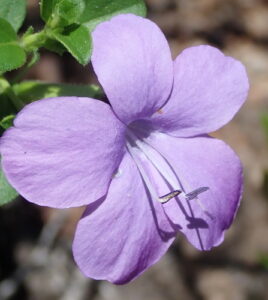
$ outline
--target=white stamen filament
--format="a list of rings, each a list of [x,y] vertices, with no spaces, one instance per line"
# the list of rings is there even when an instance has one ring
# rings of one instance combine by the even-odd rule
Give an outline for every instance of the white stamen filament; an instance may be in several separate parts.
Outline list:
[[[162,156],[153,148],[147,144],[139,140],[132,132],[128,132],[131,139],[135,144],[141,151],[155,168],[156,168],[163,178],[171,185],[174,190],[182,190],[183,195],[184,193],[183,188],[178,182],[172,170],[168,167],[167,168],[167,164]]]
[[[152,197],[157,201],[159,200],[159,198],[155,190],[155,189],[151,183],[151,182],[148,176],[147,175],[146,171],[143,166],[141,162],[137,158],[135,152],[136,151],[128,142],[126,145],[128,150],[136,165],[147,187]]]
[[[208,212],[198,197],[199,194],[204,192],[208,190],[208,187],[201,187],[189,193],[186,193],[180,181],[175,174],[173,169],[169,165],[166,161],[164,157],[157,150],[147,143],[138,139],[134,133],[129,130],[128,135],[132,143],[134,143],[136,147],[134,147],[128,143],[127,148],[129,152],[134,160],[142,176],[147,187],[153,198],[162,203],[165,203],[174,197],[171,197],[167,200],[164,198],[158,196],[144,168],[142,163],[137,156],[142,152],[152,165],[156,168],[159,173],[170,185],[174,190],[179,190],[184,198],[189,201],[194,199],[203,212],[210,216]]]

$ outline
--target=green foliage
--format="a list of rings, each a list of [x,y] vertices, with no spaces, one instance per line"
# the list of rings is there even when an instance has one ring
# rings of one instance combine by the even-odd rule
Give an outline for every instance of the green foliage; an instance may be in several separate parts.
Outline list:
[[[267,137],[268,139],[268,114],[264,114],[262,117],[261,122]]]
[[[15,31],[18,31],[24,20],[26,13],[26,1],[24,0],[0,0],[0,17],[6,19],[12,26]]]
[[[11,186],[8,182],[2,170],[1,165],[0,167],[0,206],[8,203],[15,199],[18,195],[18,194]]]
[[[14,106],[6,94],[6,90],[9,88],[9,84],[2,78],[0,78],[0,116],[0,120],[7,115],[12,114],[16,112],[16,110]],[[1,129],[0,132],[1,134]]]
[[[92,46],[91,37],[88,30],[85,26],[81,25],[74,25],[76,24],[65,27],[65,28],[63,32],[52,31],[51,34],[54,38],[64,46],[80,64],[85,65],[88,63],[91,55],[92,50]]]
[[[1,119],[8,115],[16,113],[16,110],[14,106],[10,100],[6,95],[2,94],[0,94],[0,119]]]
[[[100,99],[102,95],[102,91],[98,86],[94,85],[78,85],[62,84],[44,83],[36,81],[26,81],[19,84],[14,85],[13,89],[17,96],[25,103],[29,103],[40,99],[54,97],[65,96],[69,96],[88,97],[93,98]]]
[[[15,115],[9,115],[5,117],[0,121],[0,125],[3,129],[7,129],[10,128],[13,124],[13,120],[14,122]]]
[[[70,25],[75,23],[79,23],[78,21],[80,16],[83,12],[85,8],[85,0],[42,0],[40,4],[41,4],[41,16],[44,21],[48,23],[50,27],[54,28],[55,27],[61,27]]]
[[[79,21],[84,24],[92,31],[96,25],[111,18],[116,15],[130,13],[142,16],[146,16],[146,7],[143,0],[113,0],[109,1],[105,0],[85,0],[85,9]]]
[[[26,62],[26,54],[38,51],[39,48],[44,47],[59,54],[67,51],[80,63],[84,65],[89,62],[92,51],[92,42],[90,34],[96,25],[116,15],[124,13],[131,13],[142,16],[146,16],[146,8],[143,0],[45,0],[41,0],[40,4],[41,16],[46,23],[44,29],[35,33],[32,27],[27,30],[18,43],[17,39],[16,32],[20,27],[25,17],[26,9],[26,0],[0,0],[0,73],[12,70],[20,67]]]
[[[265,268],[268,269],[268,254],[261,254],[260,256],[259,254],[258,260],[260,265]]]
[[[59,42],[58,41],[51,38],[48,38],[44,43],[44,48],[46,48],[46,49],[56,53],[60,55],[62,55],[65,51],[66,53],[66,48]]]
[[[0,18],[0,42],[1,44],[6,43],[10,43],[15,42],[17,41],[17,37],[16,33],[12,27],[9,22],[2,18]]]
[[[19,45],[17,41],[17,37],[16,33],[12,27],[5,19],[1,18],[0,19],[0,71],[3,72],[9,71],[13,69],[15,69],[21,66],[25,63],[26,59],[26,56],[24,51]]]
[[[40,5],[40,11],[42,19],[46,22],[47,22],[52,14],[55,4],[55,0],[41,0]]]
[[[58,19],[58,23],[57,21],[58,26],[67,26],[76,23],[76,24],[80,23],[79,18],[83,12],[85,8],[85,4],[84,1],[78,0],[61,0],[55,5],[54,16],[55,19]]]
[[[131,13],[142,16],[146,16],[146,8],[143,0],[72,0],[41,0],[41,15],[44,21],[48,22],[52,22],[52,24],[69,25],[73,23],[80,24],[86,24],[87,27],[91,29],[99,23],[109,19],[113,16],[120,14],[127,13]],[[52,21],[53,18],[56,21]]]
[[[0,44],[0,72],[4,72],[19,68],[20,67],[24,64],[26,60],[26,56],[24,50],[18,46],[16,45],[6,45]]]

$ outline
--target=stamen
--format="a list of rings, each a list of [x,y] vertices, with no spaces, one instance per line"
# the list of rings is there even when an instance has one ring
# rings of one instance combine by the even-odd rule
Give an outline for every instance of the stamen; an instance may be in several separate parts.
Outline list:
[[[214,218],[206,209],[198,197],[200,194],[210,189],[207,187],[200,187],[186,194],[186,193],[180,181],[172,167],[166,160],[161,153],[152,146],[145,141],[141,141],[134,133],[129,130],[128,135],[130,139],[135,145],[146,157],[151,163],[157,169],[159,173],[168,183],[175,190],[163,196],[158,197],[156,192],[150,181],[142,164],[135,156],[135,148],[129,144],[126,145],[137,166],[153,198],[157,200],[162,203],[166,203],[172,199],[180,194],[188,201],[195,200],[198,205],[203,212],[212,219]]]
[[[137,145],[144,153],[147,157],[158,170],[166,180],[170,183],[172,187],[176,187],[176,182],[174,182],[172,177],[165,167],[160,169],[160,165],[156,164],[154,160],[149,158],[152,157],[153,158],[152,154],[153,154],[152,150],[162,157],[161,153],[160,153],[145,142],[143,143],[138,140],[135,141]],[[214,218],[206,209],[204,205],[203,205],[198,197],[198,195],[208,190],[210,188],[208,187],[200,187],[191,192],[186,194],[185,192],[181,191],[182,196],[188,201],[192,200],[194,199],[202,211],[206,214],[212,219],[214,219]],[[165,202],[161,201],[163,196],[159,198],[160,203],[166,203],[174,197],[178,196],[176,194],[175,196],[167,198]],[[148,147],[150,152],[151,156],[147,155],[148,149]],[[179,181],[179,185],[183,191],[183,187]],[[161,167],[163,166],[161,163]]]
[[[149,191],[152,197],[153,198],[158,201],[159,198],[153,186],[152,185],[150,180],[146,173],[146,172],[142,164],[136,157],[135,152],[137,150],[127,143],[126,145],[129,152],[131,156],[135,162],[138,169]]]
[[[155,167],[164,179],[176,190],[183,190],[182,187],[179,187],[178,184],[176,177],[170,169],[165,166],[167,165],[165,161],[165,160],[159,152],[146,143],[145,142],[141,142],[133,133],[129,131],[129,135],[131,139],[146,157]]]
[[[182,191],[178,190],[174,190],[176,191],[173,191],[165,195],[158,198],[158,199],[161,203],[165,203],[172,199],[173,198],[179,195]]]
[[[191,192],[186,194],[185,197],[187,201],[192,200],[198,197],[198,195],[210,189],[208,188],[210,187],[200,187]]]

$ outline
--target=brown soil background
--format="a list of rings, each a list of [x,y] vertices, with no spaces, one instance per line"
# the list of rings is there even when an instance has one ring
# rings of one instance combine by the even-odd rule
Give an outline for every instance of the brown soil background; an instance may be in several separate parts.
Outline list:
[[[73,262],[71,251],[72,235],[82,210],[76,209],[61,211],[38,207],[20,199],[11,204],[0,209],[0,299],[37,300],[189,300],[197,299],[206,300],[261,300],[268,299],[268,206],[267,185],[265,192],[264,178],[268,168],[268,144],[260,120],[262,113],[268,112],[268,1],[262,0],[146,0],[149,12],[148,17],[159,25],[168,38],[174,58],[183,49],[192,45],[208,44],[218,47],[228,54],[242,61],[246,67],[249,75],[251,88],[248,101],[232,122],[213,135],[223,139],[233,147],[241,158],[244,165],[245,187],[243,200],[237,217],[231,229],[227,232],[225,241],[222,245],[207,253],[198,252],[180,236],[162,260],[133,282],[124,286],[115,286],[106,282],[94,281],[83,277]],[[68,54],[62,57],[43,51],[41,61],[28,73],[27,77],[51,82],[90,83],[95,82],[95,78],[90,68],[79,66]],[[38,0],[30,0],[28,4],[28,15],[25,26],[32,24],[37,28],[42,26],[39,16]]]

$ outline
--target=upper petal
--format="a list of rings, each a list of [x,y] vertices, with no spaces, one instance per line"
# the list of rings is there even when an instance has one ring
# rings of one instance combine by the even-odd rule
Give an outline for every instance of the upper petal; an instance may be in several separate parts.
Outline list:
[[[84,205],[96,200],[103,196],[107,191],[112,175],[122,159],[124,146],[124,125],[116,118],[108,105],[100,101],[88,98],[62,97],[37,101],[25,107],[18,115],[12,128],[6,131],[1,139],[0,150],[2,157],[2,166],[8,180],[23,197],[32,202],[42,205],[61,208]]]
[[[146,141],[163,156],[175,172],[178,184],[174,189],[182,189],[186,194],[191,192],[200,187],[209,187],[209,190],[199,195],[199,204],[196,199],[188,200],[180,196],[176,199],[172,199],[163,206],[170,219],[195,247],[201,250],[208,250],[222,242],[224,237],[224,231],[230,227],[238,208],[241,196],[242,186],[242,169],[240,161],[231,149],[226,144],[219,140],[208,137],[182,138],[171,137],[167,135],[158,133],[147,138]],[[162,181],[162,185],[158,185],[159,195],[164,195],[170,191],[170,187],[167,187]]]
[[[163,34],[157,26],[152,22],[143,18],[129,14],[115,17],[110,21],[99,24],[93,34],[94,47],[92,58],[92,63],[99,80],[105,91],[109,99],[116,114],[124,123],[128,123],[134,120],[150,116],[162,106],[166,102],[171,90],[173,78],[173,65],[170,50],[167,42]]]
[[[170,98],[166,105],[157,113],[153,116],[152,120],[155,127],[176,136],[185,137],[208,133],[216,130],[230,121],[240,108],[246,99],[248,92],[249,85],[247,75],[244,66],[238,61],[230,57],[224,56],[218,49],[208,46],[198,46],[186,49],[179,55],[175,61],[174,80],[173,90]]]
[[[166,216],[160,203],[150,198],[135,164],[129,154],[126,153],[120,166],[118,171],[118,175],[114,177],[111,184],[107,195],[104,201],[89,205],[84,215],[78,224],[75,236],[73,247],[74,258],[81,269],[86,276],[96,279],[104,279],[119,284],[125,283],[135,278],[146,269],[159,260],[166,251],[174,239],[175,234]]]

